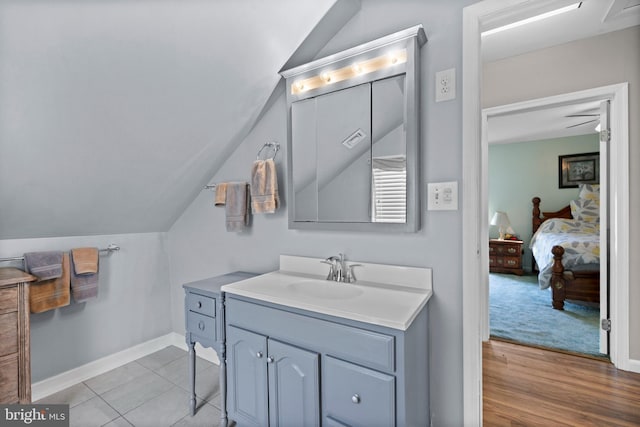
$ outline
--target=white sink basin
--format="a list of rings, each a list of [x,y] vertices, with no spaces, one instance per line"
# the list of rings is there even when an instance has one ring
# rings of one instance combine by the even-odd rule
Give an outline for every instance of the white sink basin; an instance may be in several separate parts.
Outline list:
[[[286,286],[289,291],[295,294],[299,294],[303,296],[307,296],[311,298],[316,298],[332,300],[333,299],[345,299],[354,298],[363,294],[363,290],[350,284],[341,283],[337,283],[329,281],[309,280],[293,283]]]
[[[406,267],[367,263],[361,263],[356,272],[358,279],[357,283],[341,283],[324,280],[328,267],[318,259],[280,255],[280,270],[254,277],[221,287],[222,291],[226,293],[272,303],[402,330],[406,330],[422,307],[426,304],[432,294],[431,277],[431,270],[427,268]]]

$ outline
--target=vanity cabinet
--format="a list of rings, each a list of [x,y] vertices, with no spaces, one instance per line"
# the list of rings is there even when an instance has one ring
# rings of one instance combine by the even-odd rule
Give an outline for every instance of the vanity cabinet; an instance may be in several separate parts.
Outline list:
[[[427,323],[426,306],[421,309],[406,331],[333,316],[226,293],[226,321],[228,390],[227,401],[228,416],[240,426],[391,426],[428,425],[429,403],[428,394]]]
[[[229,365],[234,367],[229,373],[228,405],[231,418],[248,425],[265,426],[269,425],[278,426],[288,425],[295,426],[320,426],[320,401],[319,354],[294,347],[262,335],[234,327],[228,327],[227,345]]]

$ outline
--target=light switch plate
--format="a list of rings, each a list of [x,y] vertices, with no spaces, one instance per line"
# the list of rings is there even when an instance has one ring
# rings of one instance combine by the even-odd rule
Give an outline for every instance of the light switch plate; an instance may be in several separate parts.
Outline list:
[[[451,181],[453,182],[428,183],[428,201],[427,210],[458,210],[458,185],[457,181]]]

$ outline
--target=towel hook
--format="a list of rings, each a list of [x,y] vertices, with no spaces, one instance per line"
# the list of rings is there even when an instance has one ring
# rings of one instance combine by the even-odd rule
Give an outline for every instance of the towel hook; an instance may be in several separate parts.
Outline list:
[[[280,144],[276,142],[267,142],[262,146],[258,152],[256,159],[256,160],[260,160],[260,158],[262,151],[266,148],[272,148],[274,152],[270,159],[275,159],[276,155],[280,148]]]

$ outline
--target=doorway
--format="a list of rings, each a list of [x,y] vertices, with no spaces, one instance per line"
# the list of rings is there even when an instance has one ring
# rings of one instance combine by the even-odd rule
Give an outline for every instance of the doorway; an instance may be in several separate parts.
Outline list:
[[[538,99],[536,108],[522,108],[519,103],[482,110],[488,149],[488,203],[490,223],[489,258],[489,300],[487,337],[507,340],[527,345],[599,357],[608,357],[608,333],[600,331],[601,319],[608,319],[607,230],[608,203],[607,198],[607,141],[600,142],[601,129],[608,129],[608,99],[601,99],[587,90],[578,95],[564,94],[554,100]],[[553,267],[551,248],[555,243],[567,249],[562,262],[567,268],[567,284],[577,289],[576,299],[568,299],[561,310],[552,308],[551,271]],[[568,183],[558,182],[560,159],[581,159],[587,152],[585,167],[592,166],[599,176]],[[562,211],[561,217],[547,220],[533,238],[533,230],[538,226],[533,216],[533,198],[540,200],[538,206],[543,212]],[[570,281],[575,267],[576,271],[590,270],[589,283]],[[599,205],[601,214],[584,217],[578,207],[584,204],[593,207]],[[584,294],[588,286],[596,286],[596,293]],[[509,234],[498,237],[498,229],[506,230]],[[536,259],[530,247],[533,243],[536,250]],[[590,199],[581,199],[583,194]]]
[[[488,273],[488,218],[486,202],[487,190],[487,147],[482,142],[480,90],[481,85],[480,32],[487,23],[498,18],[514,22],[518,14],[531,5],[517,0],[505,0],[501,1],[485,0],[463,9],[463,181],[462,195],[463,203],[463,329],[463,406],[465,425],[482,425],[482,341],[488,330],[486,322]],[[629,236],[625,234],[629,228],[629,173],[628,160],[629,150],[628,83],[622,83],[598,88],[599,96],[611,98],[612,113],[617,118],[612,123],[612,135],[610,157],[610,199],[617,201],[611,205],[610,219],[611,231],[609,238],[611,253],[609,261],[610,269],[610,281],[616,285],[611,291],[612,323],[610,354],[612,362],[619,368],[630,370],[632,363],[629,358]],[[549,5],[550,1],[540,0],[536,5]]]

